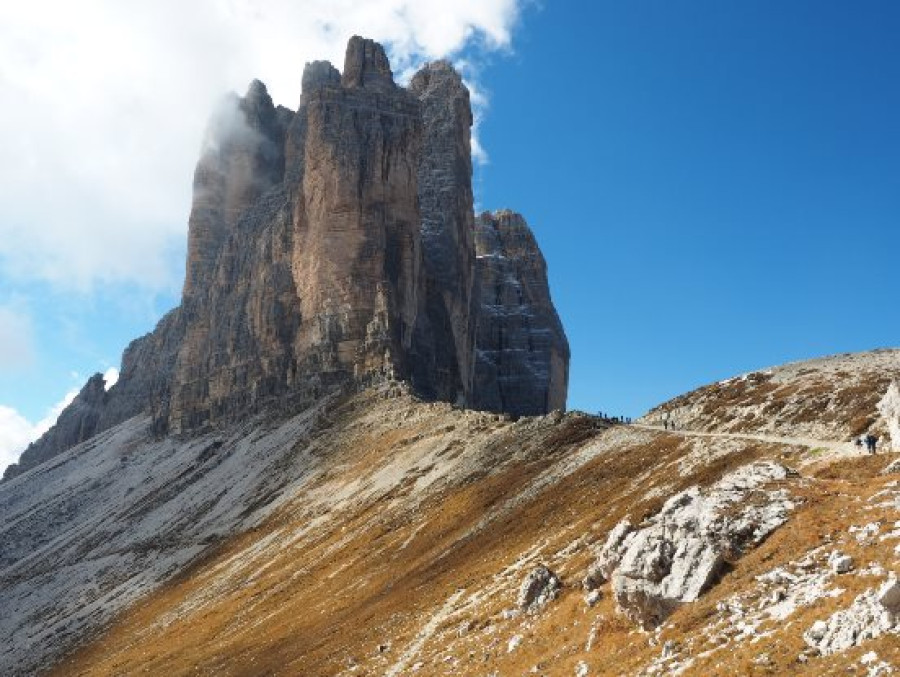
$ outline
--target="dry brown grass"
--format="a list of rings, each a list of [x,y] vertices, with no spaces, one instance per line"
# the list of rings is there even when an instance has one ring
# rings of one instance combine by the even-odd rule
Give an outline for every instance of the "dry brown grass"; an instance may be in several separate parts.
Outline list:
[[[480,458],[460,480],[439,484],[427,495],[416,495],[414,485],[430,468],[420,465],[383,492],[330,514],[325,522],[291,540],[317,516],[303,494],[258,529],[231,540],[165,587],[122,615],[106,634],[56,667],[55,675],[188,674],[267,675],[335,675],[355,664],[354,675],[383,675],[447,599],[461,588],[470,604],[440,623],[408,666],[421,660],[420,675],[523,675],[536,666],[540,675],[572,675],[579,660],[588,662],[592,675],[635,675],[661,652],[617,612],[607,585],[596,607],[586,607],[578,582],[610,528],[627,514],[636,522],[657,512],[666,497],[693,484],[708,485],[739,465],[761,458],[790,458],[796,450],[754,442],[696,466],[684,477],[675,468],[696,442],[678,435],[599,431],[595,418],[570,416],[558,424],[523,425],[470,419],[440,406],[391,424],[374,425],[370,402],[352,401],[331,413],[335,429],[343,430],[323,452],[333,461],[318,482],[339,485],[400,453],[422,453],[439,447],[438,462],[468,457],[477,442]],[[819,468],[813,479],[789,483],[800,504],[790,522],[758,548],[736,561],[707,596],[677,611],[660,638],[703,647],[710,624],[718,619],[717,601],[751,590],[756,576],[846,533],[849,524],[891,515],[864,510],[866,498],[882,486],[884,457],[857,459]],[[847,590],[841,597],[799,612],[791,623],[756,644],[730,647],[698,662],[687,674],[824,674],[851,659],[796,661],[802,647],[801,630],[848,602],[873,581],[855,577],[840,581]],[[501,611],[513,605],[517,586],[529,567],[544,560],[561,574],[566,585],[560,598],[535,617],[504,619]],[[539,476],[579,451],[616,433],[623,440],[541,490],[522,494]],[[842,547],[858,558],[887,557],[890,544],[857,547],[854,542]],[[279,533],[281,542],[260,561],[251,561],[250,548]],[[868,644],[883,657],[896,656],[896,648],[881,640]],[[502,573],[527,553],[531,558],[512,576]],[[510,654],[506,645],[513,633],[523,635],[522,645]],[[774,661],[764,669],[752,662],[763,651]],[[591,651],[584,650],[593,627],[595,637]],[[478,528],[485,514],[496,517]]]

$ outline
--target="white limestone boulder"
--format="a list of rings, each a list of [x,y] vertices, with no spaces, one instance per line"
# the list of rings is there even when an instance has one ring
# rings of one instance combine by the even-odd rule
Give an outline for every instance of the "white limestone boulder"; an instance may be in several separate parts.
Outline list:
[[[766,485],[787,479],[792,471],[774,462],[759,462],[744,466],[724,477],[709,488],[692,487],[671,497],[657,514],[636,528],[626,521],[620,522],[610,533],[587,577],[593,580],[610,578],[617,604],[632,620],[649,629],[659,625],[682,603],[694,601],[715,582],[725,562],[738,556],[747,548],[756,545],[786,521],[793,505],[784,489],[765,489]]]
[[[870,589],[859,595],[850,607],[838,611],[825,621],[816,621],[804,635],[805,642],[823,655],[839,653],[885,634],[900,632],[900,586],[896,579],[891,578],[878,589]]]
[[[558,596],[562,588],[562,584],[558,576],[548,568],[542,565],[532,570],[521,584],[518,596],[518,607],[524,612],[536,611]]]
[[[878,404],[878,410],[885,422],[887,426],[891,440],[890,444],[892,451],[900,451],[900,384],[895,380],[889,387],[884,396]]]

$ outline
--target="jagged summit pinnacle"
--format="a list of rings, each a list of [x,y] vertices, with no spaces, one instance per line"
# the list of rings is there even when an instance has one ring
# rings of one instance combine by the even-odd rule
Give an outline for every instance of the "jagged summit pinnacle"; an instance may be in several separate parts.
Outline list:
[[[229,424],[260,412],[273,416],[306,408],[326,394],[392,379],[406,380],[420,397],[516,415],[540,414],[565,405],[569,354],[565,336],[549,296],[544,260],[523,218],[506,214],[475,218],[473,207],[469,93],[458,73],[444,60],[428,64],[404,88],[396,85],[383,47],[357,35],[349,41],[342,75],[325,60],[305,64],[299,110],[276,107],[261,80],[252,81],[244,97],[231,96],[213,116],[194,179],[182,304],[164,317],[154,331],[132,343],[123,356],[120,381],[100,399],[67,415],[72,424],[49,432],[8,476],[131,417],[149,414],[156,435],[191,433]],[[515,222],[516,227],[488,245],[506,260],[478,255],[485,229],[496,230],[496,223]]]
[[[271,100],[266,86],[260,79],[253,79],[249,85],[247,92],[244,98],[245,102],[250,103],[267,99],[270,104]]]
[[[359,36],[353,36],[348,43],[342,76],[342,86],[350,88],[362,88],[389,91],[396,87],[388,59],[382,45],[370,39],[366,39]]]
[[[328,61],[320,60],[311,62],[305,64],[302,77],[302,95],[306,96],[314,90],[323,86],[340,86],[341,82],[341,73]]]

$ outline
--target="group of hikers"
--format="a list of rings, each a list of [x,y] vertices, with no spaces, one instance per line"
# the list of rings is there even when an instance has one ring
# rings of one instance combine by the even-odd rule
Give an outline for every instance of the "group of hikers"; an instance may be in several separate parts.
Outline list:
[[[870,432],[855,439],[855,443],[857,447],[865,447],[869,454],[877,454],[877,447],[878,437]],[[631,424],[633,420],[629,417],[621,416],[611,416],[601,411],[597,415],[603,419],[614,424]],[[665,430],[675,430],[676,426],[675,421],[670,418],[668,414],[661,419]]]
[[[599,418],[603,419],[614,424],[632,424],[632,418],[624,416],[611,416],[599,410],[598,414]]]
[[[877,453],[876,450],[878,438],[869,432],[868,434],[861,436],[856,439],[856,446],[859,447],[865,446],[868,453],[873,454]]]

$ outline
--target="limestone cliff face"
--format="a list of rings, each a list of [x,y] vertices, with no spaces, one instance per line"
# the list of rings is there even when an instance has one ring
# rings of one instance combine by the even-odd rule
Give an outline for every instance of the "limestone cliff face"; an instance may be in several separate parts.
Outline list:
[[[427,65],[414,76],[409,87],[420,103],[424,125],[424,146],[418,164],[418,196],[421,213],[421,232],[424,272],[424,292],[419,317],[413,382],[421,392],[437,399],[465,403],[471,400],[475,322],[473,286],[474,276],[474,223],[470,129],[473,122],[468,91],[458,73],[444,60]]]
[[[427,64],[404,89],[395,83],[382,46],[355,36],[348,45],[343,73],[322,60],[305,65],[298,111],[275,106],[262,83],[255,80],[244,97],[230,96],[212,117],[195,173],[182,304],[164,317],[154,332],[133,342],[125,352],[119,382],[109,391],[83,392],[50,433],[23,457],[20,471],[137,414],[151,414],[154,434],[183,434],[238,420],[261,410],[277,416],[307,406],[329,390],[393,379],[408,380],[421,397],[517,415],[564,407],[569,350],[548,294],[544,261],[523,219],[505,213],[475,221],[471,181],[469,93],[458,73],[446,62]]]
[[[293,145],[303,148],[302,182],[295,186],[292,212],[294,247],[292,270],[300,301],[301,324],[295,346],[302,371],[312,374],[346,374],[357,378],[392,374],[405,379],[421,289],[419,217],[417,198],[417,162],[421,154],[422,120],[415,98],[395,85],[381,45],[356,37],[349,43],[341,86],[333,86],[331,78],[304,93]]]
[[[478,302],[475,374],[473,408],[507,412],[518,415],[532,415],[565,408],[568,378],[569,350],[567,339],[550,297],[545,261],[530,229],[522,216],[514,212],[504,210],[481,214],[476,223],[477,280]]]
[[[286,393],[294,383],[295,363],[293,346],[300,321],[299,305],[291,271],[292,251],[290,205],[283,187],[278,185],[254,202],[238,219],[236,232],[224,243],[214,273],[214,283],[195,299],[185,298],[180,310],[185,327],[185,335],[176,352],[167,401],[162,397],[155,421],[158,432],[183,432],[256,411],[266,402]]]
[[[251,84],[245,97],[230,96],[223,101],[209,123],[200,158],[194,176],[192,209],[189,219],[188,253],[184,293],[185,299],[204,293],[210,285],[217,260],[225,244],[234,231],[240,217],[264,192],[281,181],[284,167],[284,137],[283,118],[278,115],[264,84],[255,79]]]
[[[167,428],[171,389],[177,357],[185,338],[187,313],[180,306],[165,315],[160,321],[154,331],[131,342],[124,352],[118,381],[109,391],[102,408],[99,430],[104,430],[141,413],[148,413],[153,417],[156,433],[165,432]]]

